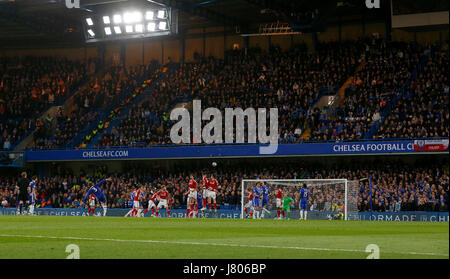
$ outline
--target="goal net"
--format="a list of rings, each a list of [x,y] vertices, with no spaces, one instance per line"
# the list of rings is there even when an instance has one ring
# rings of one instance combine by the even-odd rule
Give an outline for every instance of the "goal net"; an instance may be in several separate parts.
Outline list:
[[[319,220],[357,220],[358,216],[357,197],[359,184],[358,181],[350,181],[346,179],[281,179],[277,180],[269,179],[244,179],[242,183],[241,218],[248,218],[252,210],[255,210],[255,200],[249,201],[250,198],[255,199],[254,193],[259,190],[255,189],[259,184],[259,189],[266,187],[268,194],[264,206],[271,214],[263,214],[265,218],[277,218],[277,192],[280,189],[284,195],[294,200],[290,207],[291,212],[290,219],[299,219],[300,215],[300,191],[306,183],[308,194],[306,204],[307,218]],[[261,196],[259,207],[262,211],[263,201]]]

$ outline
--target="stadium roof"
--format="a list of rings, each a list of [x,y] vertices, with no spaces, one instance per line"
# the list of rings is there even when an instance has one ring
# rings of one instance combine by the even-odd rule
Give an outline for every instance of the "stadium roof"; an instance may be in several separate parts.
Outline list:
[[[225,26],[232,30],[236,30],[236,26],[242,32],[253,32],[260,23],[286,22],[301,29],[300,31],[308,32],[317,28],[323,28],[324,24],[329,24],[341,20],[349,21],[354,20],[359,20],[364,16],[367,20],[376,19],[383,19],[383,11],[370,12],[363,6],[365,1],[357,0],[338,1],[334,0],[319,1],[301,0],[292,1],[278,0],[156,0],[155,2],[163,3],[179,10],[179,23],[178,27],[180,34],[189,29],[217,26]],[[80,9],[68,9],[65,5],[65,0],[0,0],[0,45],[5,48],[18,47],[43,47],[84,45],[84,39],[81,21],[84,17],[95,11],[97,7],[106,5],[129,4],[154,2],[147,0],[80,0],[81,5]],[[312,19],[312,13],[316,13]]]

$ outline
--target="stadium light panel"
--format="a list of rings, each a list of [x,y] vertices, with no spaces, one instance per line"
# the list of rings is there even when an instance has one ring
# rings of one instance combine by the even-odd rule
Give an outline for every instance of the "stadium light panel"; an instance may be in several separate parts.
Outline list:
[[[131,25],[126,25],[125,28],[126,33],[132,33],[133,31],[133,26]]]
[[[165,18],[165,11],[163,10],[159,10],[157,16],[158,18],[163,19]]]
[[[140,22],[142,21],[142,17],[143,17],[141,12],[135,11],[137,12],[133,12],[133,18],[134,22]]]
[[[152,32],[156,30],[156,24],[153,22],[149,22],[147,26],[147,31]]]
[[[159,27],[157,27],[161,30],[166,30],[167,25],[166,21],[160,21],[159,23]]]
[[[152,11],[147,11],[145,15],[145,19],[148,20],[153,20],[154,16],[154,12]]]
[[[108,16],[104,16],[103,19],[104,24],[110,24],[110,17]]]
[[[117,24],[121,23],[122,22],[122,18],[121,15],[116,14],[116,15],[113,16],[114,23]]]
[[[114,30],[116,34],[121,34],[122,32],[120,26],[114,26]]]
[[[145,30],[142,29],[144,29],[142,24],[138,24],[134,26],[136,27],[135,28],[136,32],[141,33]]]
[[[172,28],[174,20],[172,16],[170,7],[157,7],[159,8],[145,7],[139,8],[135,7],[131,7],[123,10],[113,10],[96,15],[91,15],[83,16],[81,20],[85,27],[84,32],[87,43],[96,42],[117,40],[153,37],[156,36],[163,36],[172,34]],[[177,14],[174,21],[178,21]]]
[[[134,23],[141,22],[142,20],[142,13],[138,12],[125,12],[123,16],[124,22],[124,23],[128,24],[130,23]]]
[[[92,26],[93,24],[93,20],[90,18],[86,18],[86,21],[89,26]]]
[[[124,13],[123,17],[124,23],[131,23],[133,19],[133,16],[131,12],[128,12]]]

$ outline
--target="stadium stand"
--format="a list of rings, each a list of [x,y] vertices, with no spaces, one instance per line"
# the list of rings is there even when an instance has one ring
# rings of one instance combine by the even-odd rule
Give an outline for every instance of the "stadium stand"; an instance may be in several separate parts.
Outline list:
[[[367,40],[340,44],[334,43],[321,45],[318,56],[313,57],[295,48],[286,54],[274,48],[270,53],[264,54],[256,50],[245,56],[239,51],[231,52],[226,62],[212,58],[195,64],[182,65],[176,74],[168,77],[170,82],[162,81],[149,100],[135,107],[121,123],[99,141],[97,147],[114,146],[129,146],[133,143],[139,142],[147,145],[170,144],[169,129],[172,123],[168,118],[171,108],[182,99],[200,99],[206,107],[218,107],[222,110],[232,105],[245,108],[263,106],[262,99],[266,105],[279,107],[280,129],[280,143],[299,143],[299,135],[309,127],[312,135],[307,139],[314,141],[343,140],[349,141],[373,138],[429,138],[448,137],[448,108],[443,104],[448,104],[448,84],[444,64],[449,62],[444,50],[436,50],[432,61],[416,79],[412,80],[413,73],[417,74],[421,59],[424,59],[424,48],[414,43],[393,42],[388,44],[383,40]],[[404,101],[413,98],[410,102],[420,104],[411,90],[417,91],[417,85],[427,83],[437,79],[441,80],[434,91],[439,95],[433,112],[429,113],[426,125],[422,122],[416,124],[415,133],[392,133],[395,118],[404,120],[408,112],[418,111],[410,106],[403,108],[401,114],[397,99]],[[334,92],[351,75],[352,80],[341,106],[336,109],[320,109],[314,106],[319,98],[326,93]],[[353,75],[357,65],[364,60],[364,67]],[[436,126],[431,133],[421,131],[431,126]],[[427,104],[434,95],[429,94],[426,100]],[[324,68],[319,67],[331,62],[331,66]],[[439,124],[429,125],[430,119]],[[413,129],[412,125],[407,125],[408,129]],[[304,60],[313,62],[304,64]],[[384,125],[378,124],[382,120]]]
[[[127,115],[122,117],[94,141],[94,147],[130,146],[145,146],[171,144],[169,133],[172,122],[169,118],[170,110],[180,104],[190,105],[192,99],[200,99],[205,107],[217,107],[222,110],[228,107],[279,107],[280,143],[301,143],[300,136],[308,129],[310,136],[305,139],[312,141],[344,140],[348,141],[369,139],[416,137],[421,138],[448,137],[448,107],[438,105],[448,103],[448,82],[445,77],[449,70],[441,66],[448,62],[448,57],[445,53],[446,46],[436,47],[425,57],[425,48],[414,43],[386,42],[382,39],[368,38],[356,41],[323,43],[317,46],[317,52],[313,54],[307,52],[305,46],[298,46],[285,53],[274,46],[268,53],[258,49],[229,51],[224,61],[213,57],[201,59],[194,63],[171,64],[166,76],[154,81],[154,86],[146,99],[135,104],[123,103],[151,72],[149,65],[126,69],[122,66],[106,68],[102,76],[94,79],[76,95],[74,108],[62,111],[55,119],[41,119],[35,123],[13,121],[9,119],[3,124],[3,145],[8,148],[30,127],[37,124],[33,147],[39,149],[85,147],[111,119],[110,114],[126,108]],[[334,94],[350,77],[351,81],[339,106],[320,109],[315,105],[321,96]],[[423,121],[418,115],[412,116],[409,112],[418,110],[417,105],[432,99],[434,93],[440,98],[428,116],[423,113]],[[421,97],[420,92],[430,89],[429,83],[437,79],[441,80],[431,93]],[[417,123],[406,127],[414,132],[398,131],[406,128],[405,123]],[[420,73],[421,60],[428,61]],[[427,127],[433,127],[433,131],[426,131]]]
[[[419,74],[418,78],[409,85],[395,107],[392,112],[385,120],[375,138],[443,138],[449,136],[449,112],[448,108],[449,100],[448,63],[449,63],[448,52],[448,45],[435,48],[424,63],[424,68]]]
[[[42,114],[49,106],[59,104],[69,97],[81,83],[85,80],[87,72],[87,66],[93,61],[89,61],[85,64],[78,61],[70,61],[66,59],[50,57],[30,57],[20,58],[9,58],[5,57],[0,59],[0,126],[2,132],[0,136],[0,146],[6,149],[13,149],[16,144],[28,133],[34,129]]]
[[[415,44],[392,42],[388,44],[383,39],[375,40],[366,44],[366,48],[364,56],[365,65],[361,70],[355,73],[349,88],[347,88],[343,102],[334,112],[332,109],[325,109],[321,111],[316,109],[309,121],[312,127],[312,135],[311,140],[319,141],[334,140],[359,140],[367,138],[371,127],[375,122],[380,120],[381,114],[387,105],[392,102],[392,96],[396,94],[403,86],[419,63],[422,51],[420,47]]]
[[[115,109],[121,105],[123,100],[127,98],[138,85],[139,80],[146,74],[147,69],[144,67],[130,67],[127,69],[122,66],[111,66],[103,70],[104,73],[99,77],[92,78],[86,86],[82,87],[78,93],[74,97],[74,105],[66,110],[63,109],[58,112],[56,119],[49,119],[49,121],[42,122],[34,136],[34,142],[33,147],[37,149],[66,148],[72,148],[77,144],[77,140],[81,141],[86,134],[90,132],[91,128],[97,126],[102,119],[108,115],[108,112]]]
[[[303,130],[307,113],[322,94],[333,92],[351,75],[358,64],[358,60],[364,48],[362,42],[346,42],[320,44],[316,54],[309,54],[301,47],[294,48],[288,52],[283,52],[275,47],[266,53],[258,49],[253,49],[246,53],[238,50],[230,51],[224,61],[211,57],[195,63],[181,64],[174,74],[169,75],[167,81],[161,81],[157,89],[151,96],[149,100],[134,108],[128,117],[124,119],[114,133],[106,134],[99,142],[98,146],[102,147],[106,146],[129,145],[136,142],[143,142],[147,145],[162,144],[170,144],[169,130],[172,123],[169,119],[170,109],[182,100],[200,99],[205,107],[217,107],[222,110],[228,107],[235,106],[245,109],[249,107],[280,107],[279,115],[281,130],[280,143],[297,143],[300,135]]]

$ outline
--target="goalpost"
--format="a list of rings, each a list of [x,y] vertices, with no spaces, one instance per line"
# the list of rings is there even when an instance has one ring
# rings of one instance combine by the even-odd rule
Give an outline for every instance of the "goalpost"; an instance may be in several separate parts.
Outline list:
[[[350,181],[346,179],[243,179],[241,183],[241,219],[245,218],[244,210],[245,206],[249,204],[249,192],[253,192],[257,184],[264,185],[269,189],[269,193],[268,202],[266,207],[272,214],[271,218],[276,217],[276,193],[278,189],[294,200],[291,210],[293,219],[298,219],[300,196],[300,191],[305,183],[309,192],[307,204],[308,219],[329,220],[333,219],[348,220],[358,220],[358,211],[357,198],[359,186],[359,181]]]

